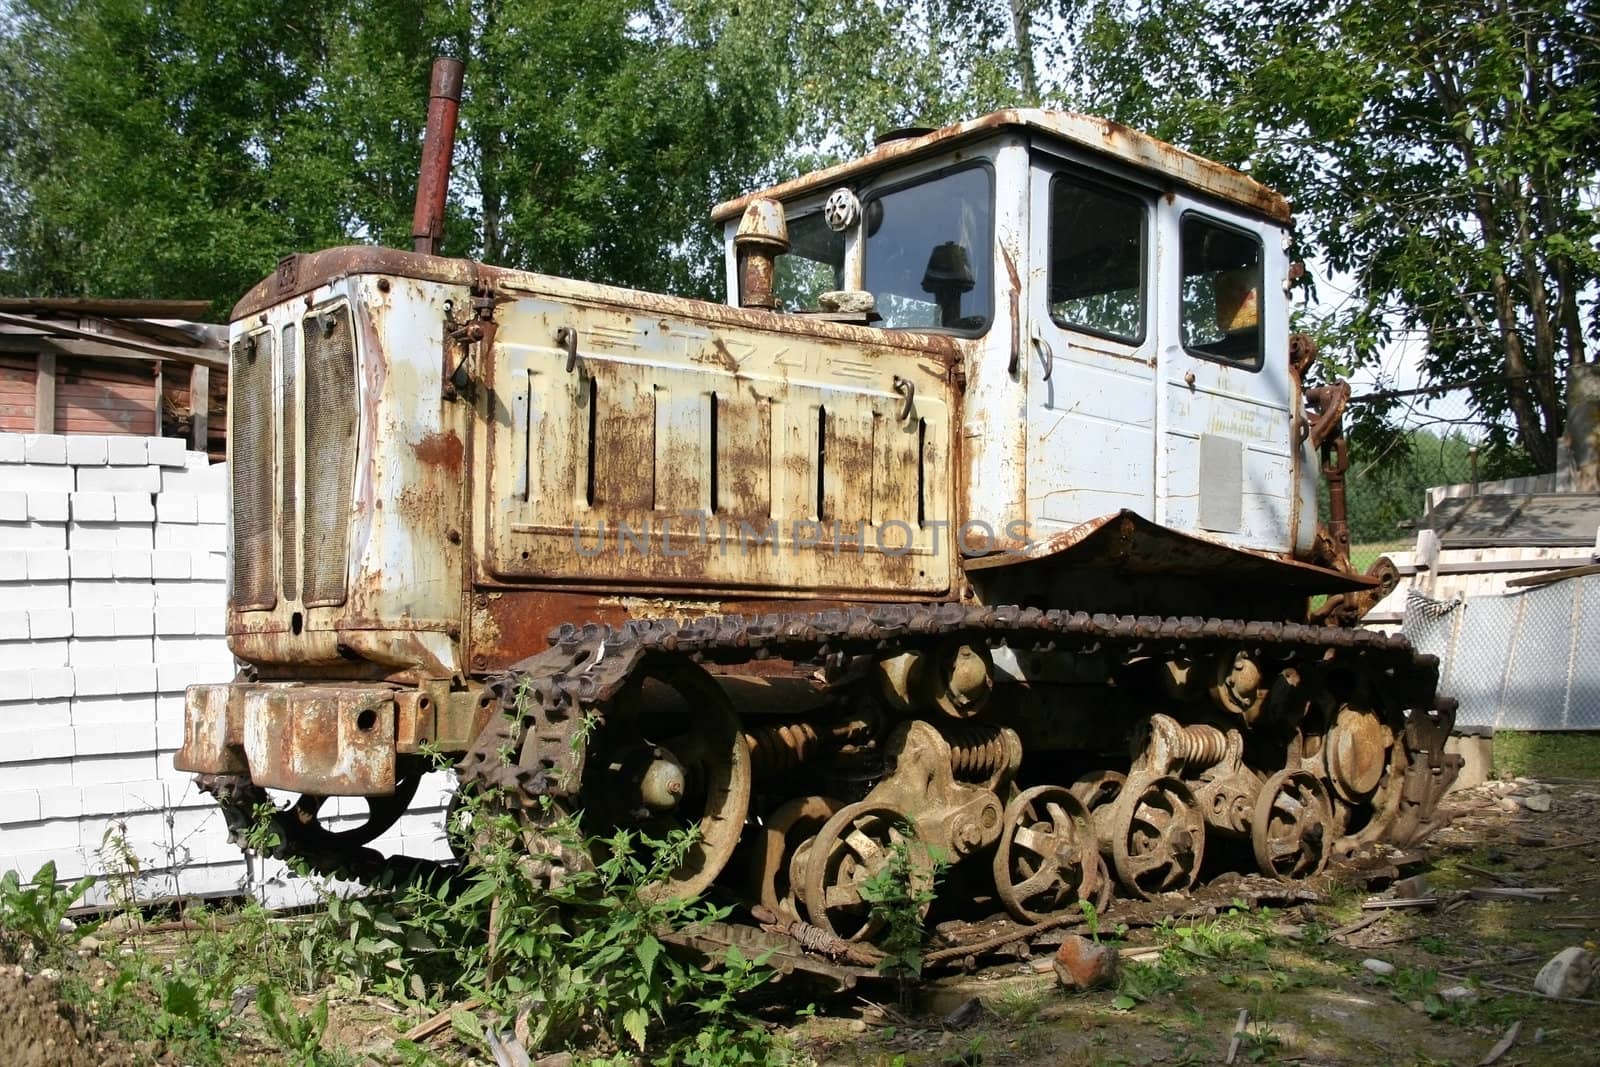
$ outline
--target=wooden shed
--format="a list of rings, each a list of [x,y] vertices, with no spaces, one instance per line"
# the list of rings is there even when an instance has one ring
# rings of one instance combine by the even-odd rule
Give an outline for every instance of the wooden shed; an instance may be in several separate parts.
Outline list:
[[[224,456],[227,376],[226,327],[200,321],[211,312],[209,302],[68,298],[0,298],[0,432],[173,436],[186,438],[191,449],[206,451],[219,461]]]

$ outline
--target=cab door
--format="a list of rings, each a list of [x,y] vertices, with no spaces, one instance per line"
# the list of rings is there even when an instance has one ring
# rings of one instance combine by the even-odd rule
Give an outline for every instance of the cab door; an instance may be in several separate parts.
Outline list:
[[[1125,508],[1151,519],[1156,517],[1156,396],[1158,333],[1153,322],[1155,266],[1151,248],[1156,200],[1154,194],[1068,162],[1040,156],[1032,169],[1028,338],[1025,346],[1028,420],[1027,498],[1035,539]]]
[[[1250,548],[1281,552],[1292,550],[1295,492],[1290,370],[1281,340],[1287,336],[1287,306],[1281,283],[1287,269],[1281,230],[1277,226],[1180,193],[1159,202],[1158,255],[1162,313],[1158,328],[1160,391],[1156,518],[1161,524]]]

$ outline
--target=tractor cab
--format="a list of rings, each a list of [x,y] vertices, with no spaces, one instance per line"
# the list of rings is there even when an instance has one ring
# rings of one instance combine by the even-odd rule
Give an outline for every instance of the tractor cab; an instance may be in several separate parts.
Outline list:
[[[1126,509],[1162,526],[1244,548],[1304,559],[1314,542],[1317,463],[1296,428],[1301,415],[1300,383],[1288,356],[1288,204],[1246,175],[1108,121],[1069,113],[1016,109],[882,143],[869,155],[718,206],[712,216],[725,227],[729,303],[795,315],[843,319],[882,329],[947,335],[960,351],[966,385],[962,437],[983,444],[963,452],[969,514],[997,530],[1023,517],[1031,542]],[[750,272],[751,249],[772,251],[770,276]]]

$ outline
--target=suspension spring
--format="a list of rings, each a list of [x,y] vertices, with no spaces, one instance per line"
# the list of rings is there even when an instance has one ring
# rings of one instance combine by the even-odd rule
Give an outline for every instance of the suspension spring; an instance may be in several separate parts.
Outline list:
[[[788,772],[815,757],[823,747],[824,737],[814,724],[803,722],[786,722],[762,727],[745,732],[745,741],[750,753],[753,773],[760,776],[770,776]]]
[[[1178,762],[1187,768],[1194,769],[1209,768],[1222,761],[1227,753],[1227,737],[1223,731],[1213,726],[1202,724],[1193,724],[1180,728],[1175,737],[1174,754]]]
[[[948,726],[940,731],[950,745],[952,754],[952,772],[958,780],[970,782],[985,782],[1006,767],[1008,759],[1007,747],[1000,726],[973,724],[960,726]]]

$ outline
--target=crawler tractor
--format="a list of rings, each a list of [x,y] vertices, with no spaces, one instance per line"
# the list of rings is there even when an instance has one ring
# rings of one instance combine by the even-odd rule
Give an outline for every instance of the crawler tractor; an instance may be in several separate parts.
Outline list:
[[[1089,900],[1182,893],[1226,866],[1297,881],[1372,843],[1411,844],[1430,832],[1459,760],[1443,752],[1454,706],[1436,695],[1437,665],[1401,638],[1354,627],[1386,577],[1352,571],[1343,521],[1342,385],[1307,386],[1315,349],[1289,332],[1288,203],[1245,175],[1099,118],[1019,109],[884,140],[866,156],[715,207],[726,248],[726,305],[627,290],[435,255],[460,71],[437,67],[413,251],[351,246],[289,257],[236,305],[230,329],[231,578],[227,634],[246,670],[235,683],[190,687],[180,768],[194,771],[237,820],[276,789],[300,797],[278,816],[285,847],[313,863],[372,872],[391,862],[367,847],[407,810],[432,752],[452,758],[460,785],[538,819],[579,812],[585,831],[698,829],[684,863],[653,892],[731,896],[805,947],[867,947],[878,931],[861,890],[900,841],[948,863],[944,898],[1030,929]],[[327,797],[365,798],[364,818],[323,818]],[[1331,522],[1317,518],[1321,479],[1330,487]]]

